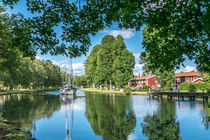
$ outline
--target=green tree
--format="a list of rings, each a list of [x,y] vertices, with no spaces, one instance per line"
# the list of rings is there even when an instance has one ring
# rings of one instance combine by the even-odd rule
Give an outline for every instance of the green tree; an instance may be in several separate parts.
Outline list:
[[[169,71],[159,72],[157,74],[158,77],[157,80],[161,87],[161,90],[164,91],[168,91],[172,90],[172,86],[174,86],[175,78],[175,74],[173,70]]]
[[[133,70],[135,62],[134,61],[134,56],[127,49],[122,37],[121,36],[117,36],[116,40],[113,36],[109,35],[106,35],[102,40],[100,45],[96,45],[91,52],[86,61],[85,66],[85,74],[87,78],[91,84],[99,86],[103,84],[107,89],[109,84],[111,88],[113,84],[117,86],[122,87],[126,86],[129,78],[130,79],[133,75]]]
[[[75,83],[76,87],[86,87],[87,85],[87,81],[84,75],[80,76],[76,76],[75,79]]]
[[[145,50],[146,52],[150,52],[153,57],[149,57],[149,61],[151,62],[151,68],[155,69],[159,68],[167,70],[168,68],[172,69],[179,66],[184,60],[186,55],[190,59],[194,59],[197,66],[198,70],[208,72],[210,68],[209,66],[210,62],[209,56],[210,50],[208,45],[209,41],[209,23],[208,18],[209,4],[207,0],[191,1],[181,1],[177,0],[169,1],[150,1],[146,0],[138,1],[123,0],[119,1],[87,0],[86,2],[76,1],[33,1],[26,0],[28,9],[32,14],[37,12],[40,14],[34,14],[34,18],[29,20],[32,25],[34,39],[38,47],[45,53],[49,51],[53,54],[65,53],[66,48],[67,49],[76,56],[86,52],[90,44],[89,34],[94,34],[100,30],[104,29],[105,26],[110,26],[112,23],[117,22],[120,28],[130,28],[138,30],[144,25],[148,26],[150,35],[153,36],[150,41],[144,44]],[[72,44],[69,48],[65,44],[59,45],[59,40],[56,38],[60,37],[55,31],[57,26],[61,24],[62,38],[63,40]],[[2,3],[11,7],[19,1],[3,0]],[[166,42],[161,47],[153,44]]]
[[[98,52],[101,46],[99,45],[95,45],[97,46],[94,46],[90,54],[87,58],[85,62],[85,74],[88,84],[91,85],[91,84],[95,85],[97,80],[96,79],[96,74],[97,60]]]

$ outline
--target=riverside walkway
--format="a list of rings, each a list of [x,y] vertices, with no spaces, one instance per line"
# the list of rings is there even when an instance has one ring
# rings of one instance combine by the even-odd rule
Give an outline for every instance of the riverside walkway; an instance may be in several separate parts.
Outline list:
[[[151,97],[154,98],[162,98],[162,96],[168,96],[166,97],[170,99],[177,98],[178,100],[182,99],[183,101],[184,97],[188,97],[190,101],[191,100],[195,100],[195,98],[203,98],[203,101],[207,101],[208,103],[208,98],[210,98],[210,97],[207,93],[201,92],[195,92],[197,93],[189,92],[150,92],[149,94],[148,92],[150,99]]]

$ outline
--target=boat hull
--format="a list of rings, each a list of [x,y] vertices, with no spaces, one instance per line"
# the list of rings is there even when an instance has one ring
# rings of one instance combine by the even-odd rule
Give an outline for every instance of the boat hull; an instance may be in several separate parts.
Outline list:
[[[77,89],[76,88],[72,88],[70,89],[61,89],[60,92],[61,95],[71,95],[75,96],[76,94]]]

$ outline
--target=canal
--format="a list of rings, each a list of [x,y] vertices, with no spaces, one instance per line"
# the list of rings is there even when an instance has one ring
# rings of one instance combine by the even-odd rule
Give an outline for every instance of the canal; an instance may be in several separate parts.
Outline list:
[[[65,139],[82,140],[98,140],[102,139],[107,140],[111,140],[126,139],[130,140],[165,139],[176,140],[180,139],[187,140],[210,140],[210,123],[208,119],[210,112],[208,105],[199,100],[193,101],[173,101],[165,99],[159,100],[151,99],[147,96],[140,96],[136,95],[128,96],[119,95],[97,94],[88,92],[78,91],[78,97],[73,100],[70,98],[64,97],[60,97],[59,91],[36,94],[26,94],[4,95],[0,96],[0,112],[3,117],[18,127],[24,130],[28,130],[32,132],[32,136],[38,140],[61,140]]]

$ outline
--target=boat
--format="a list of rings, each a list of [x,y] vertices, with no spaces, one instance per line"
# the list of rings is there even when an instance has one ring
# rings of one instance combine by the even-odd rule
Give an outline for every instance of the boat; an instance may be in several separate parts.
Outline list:
[[[74,98],[76,95],[77,88],[74,87],[73,71],[72,62],[72,58],[67,56],[70,62],[70,69],[68,79],[67,76],[67,68],[66,70],[65,77],[65,81],[60,89],[60,94],[63,95],[72,95]]]
[[[63,95],[71,95],[76,96],[76,94],[77,88],[75,88],[71,85],[68,83],[67,83],[63,84],[63,85],[60,89],[60,94]]]

